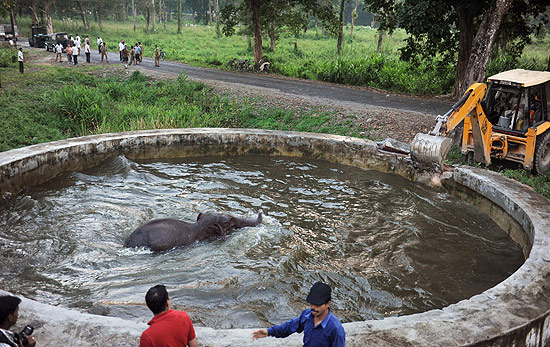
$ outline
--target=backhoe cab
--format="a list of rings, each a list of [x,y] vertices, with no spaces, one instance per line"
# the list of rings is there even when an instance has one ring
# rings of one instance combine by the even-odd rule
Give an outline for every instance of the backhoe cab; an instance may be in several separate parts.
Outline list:
[[[531,170],[536,174],[542,174],[550,169],[550,72],[533,71],[517,69],[500,73],[488,78],[489,88],[483,83],[474,83],[457,103],[444,116],[438,116],[435,128],[428,134],[417,134],[411,145],[411,157],[417,161],[441,165],[450,148],[451,139],[445,136],[464,120],[461,150],[463,157],[473,153],[474,160],[487,165],[491,163],[491,157],[521,163],[526,170]]]

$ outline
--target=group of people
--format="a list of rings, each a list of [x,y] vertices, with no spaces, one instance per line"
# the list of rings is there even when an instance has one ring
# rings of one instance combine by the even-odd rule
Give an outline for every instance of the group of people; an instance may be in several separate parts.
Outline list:
[[[143,50],[143,47],[140,41],[131,46],[129,51],[123,39],[118,45],[119,49],[120,61],[124,63],[126,67],[133,64],[136,65],[141,64],[143,56],[142,54]],[[98,40],[100,39],[98,36]]]
[[[79,35],[74,38],[70,35],[65,48],[62,43],[58,42],[54,47],[56,55],[55,62],[63,62],[63,57],[62,53],[64,48],[67,56],[67,62],[76,65],[78,64],[78,57],[80,56],[82,49],[81,39]],[[84,40],[84,51],[86,58],[86,62],[90,64],[90,57],[91,53],[90,46],[90,40],[88,34]]]
[[[252,333],[252,338],[256,339],[268,337],[284,338],[294,333],[304,333],[303,342],[305,347],[321,347],[330,346],[341,347],[345,346],[345,332],[341,323],[332,313],[330,309],[331,299],[331,287],[325,283],[317,282],[311,288],[306,300],[309,305],[299,316],[282,324],[273,326],[267,329],[258,329]],[[187,312],[171,309],[169,295],[164,285],[156,285],[148,290],[145,297],[146,304],[154,316],[148,323],[149,327],[141,334],[140,347],[168,346],[182,346],[197,347],[197,337],[191,320]],[[21,299],[10,295],[0,296],[0,347],[15,347],[20,346],[21,336],[9,330],[17,322],[18,314],[18,307]],[[33,346],[37,343],[32,336],[25,337],[29,346]]]

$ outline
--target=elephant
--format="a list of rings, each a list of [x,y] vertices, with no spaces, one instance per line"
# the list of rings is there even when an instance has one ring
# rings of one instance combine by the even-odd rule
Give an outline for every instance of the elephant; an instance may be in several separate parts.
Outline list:
[[[207,212],[199,214],[195,223],[184,222],[179,220],[170,218],[153,220],[142,225],[135,229],[124,242],[124,247],[147,247],[154,251],[165,251],[180,246],[185,246],[191,244],[197,240],[201,241],[216,235],[220,235],[224,241],[227,235],[233,232],[235,229],[250,226],[256,226],[262,222],[262,217],[263,211],[259,210],[257,219],[246,219],[232,216],[228,214],[223,214]]]

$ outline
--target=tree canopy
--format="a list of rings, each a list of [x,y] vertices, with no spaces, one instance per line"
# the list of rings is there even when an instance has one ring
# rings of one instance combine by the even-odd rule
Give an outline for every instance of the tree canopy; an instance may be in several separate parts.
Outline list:
[[[458,0],[407,0],[397,2],[393,0],[365,0],[368,9],[375,13],[381,24],[391,30],[397,27],[405,29],[409,35],[401,55],[406,60],[424,59],[438,55],[444,57],[444,62],[456,64],[455,87],[455,95],[459,95],[472,83],[483,79],[486,72],[488,57],[500,47],[500,53],[506,52],[518,55],[529,41],[532,34],[548,23],[548,0],[535,0],[526,2],[522,0],[482,0],[474,2],[466,2]]]

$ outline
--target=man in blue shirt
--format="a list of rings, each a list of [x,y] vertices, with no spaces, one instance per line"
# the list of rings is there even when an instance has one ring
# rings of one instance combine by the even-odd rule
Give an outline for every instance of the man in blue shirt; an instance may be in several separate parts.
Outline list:
[[[284,338],[296,332],[300,333],[304,332],[303,342],[305,347],[323,347],[328,346],[337,347],[341,347],[345,346],[345,332],[340,322],[331,312],[329,307],[331,302],[331,287],[325,283],[317,282],[312,287],[306,299],[306,301],[310,304],[310,308],[303,311],[299,316],[280,325],[275,325],[268,329],[261,329],[254,331],[252,335],[253,339],[264,338],[268,336],[273,336],[279,338]]]

